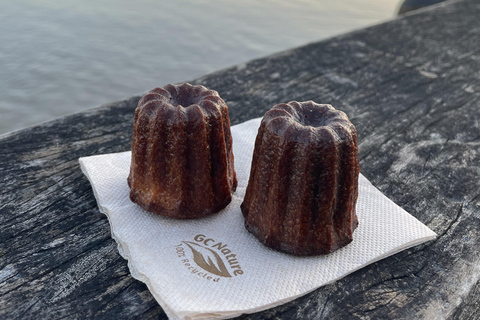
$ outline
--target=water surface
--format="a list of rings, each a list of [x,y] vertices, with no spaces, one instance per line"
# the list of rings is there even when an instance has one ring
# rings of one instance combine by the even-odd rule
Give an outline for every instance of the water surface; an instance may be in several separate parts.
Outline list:
[[[294,1],[278,0],[257,1],[253,0],[179,0],[175,1],[147,0],[140,1],[114,0],[87,1],[83,0],[40,0],[8,1],[0,0],[0,133],[16,130],[33,124],[134,95],[165,84],[189,80],[201,75],[273,53],[343,33],[392,18],[399,4],[399,0],[298,0]]]

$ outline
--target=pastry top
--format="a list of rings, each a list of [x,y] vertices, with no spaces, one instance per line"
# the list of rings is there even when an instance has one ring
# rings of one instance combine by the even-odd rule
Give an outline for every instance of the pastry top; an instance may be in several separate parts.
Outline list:
[[[160,108],[168,109],[172,112],[188,113],[189,109],[196,109],[200,108],[207,113],[213,112],[214,114],[219,108],[226,107],[225,101],[220,97],[217,91],[208,89],[201,85],[192,85],[188,83],[177,85],[168,84],[163,88],[156,88],[151,90],[144,96],[140,100],[137,107],[145,112],[153,111],[153,109]]]
[[[327,135],[336,140],[349,140],[357,135],[356,128],[349,120],[345,113],[327,104],[319,104],[312,101],[302,102],[292,101],[291,102],[278,104],[267,111],[262,121],[265,129],[279,136],[283,136],[288,141],[294,141],[298,143],[307,143],[312,140],[312,135],[317,136],[322,136]]]

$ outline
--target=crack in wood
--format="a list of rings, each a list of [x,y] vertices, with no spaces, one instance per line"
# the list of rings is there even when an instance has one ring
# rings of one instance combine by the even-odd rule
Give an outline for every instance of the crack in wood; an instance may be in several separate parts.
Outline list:
[[[439,234],[438,234],[436,239],[432,241],[437,242],[441,239],[450,231],[453,226],[453,225],[457,223],[460,217],[462,212],[463,212],[463,208],[464,204],[462,203],[460,203],[460,207],[458,210],[454,219],[450,221],[446,229]]]

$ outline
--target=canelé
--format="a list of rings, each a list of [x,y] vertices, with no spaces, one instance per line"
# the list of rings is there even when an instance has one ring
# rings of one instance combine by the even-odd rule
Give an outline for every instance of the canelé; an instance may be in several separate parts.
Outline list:
[[[312,101],[302,102],[293,101],[286,104],[278,104],[266,113],[261,123],[256,139],[249,180],[244,200],[241,206],[247,230],[258,238],[263,244],[276,250],[295,255],[314,255],[330,253],[346,245],[352,241],[353,232],[358,224],[355,208],[358,194],[359,165],[356,129],[345,113],[325,104],[318,104]]]
[[[130,199],[147,211],[161,215],[181,219],[196,218],[206,216],[221,210],[228,205],[237,186],[228,111],[227,105],[217,92],[202,86],[185,83],[180,85],[168,85],[162,88],[155,88],[141,98],[135,111],[132,139],[132,153],[130,173],[128,179],[130,190]]]

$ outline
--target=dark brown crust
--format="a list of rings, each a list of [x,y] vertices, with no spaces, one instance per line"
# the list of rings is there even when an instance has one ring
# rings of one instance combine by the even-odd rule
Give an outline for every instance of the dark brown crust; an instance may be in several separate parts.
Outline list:
[[[244,200],[241,206],[247,230],[253,234],[268,247],[294,255],[314,255],[330,253],[344,246],[352,241],[352,234],[358,224],[355,209],[358,192],[359,166],[356,129],[344,113],[328,105],[317,104],[312,101],[300,102],[293,101],[287,104],[280,104],[275,106],[265,114],[257,135],[250,176]]]
[[[180,219],[197,218],[220,211],[229,204],[237,185],[234,163],[228,108],[217,92],[201,86],[186,83],[179,85],[168,85],[163,88],[154,88],[139,101],[134,118],[132,141],[132,160],[128,182],[131,200],[147,211],[166,216]]]

